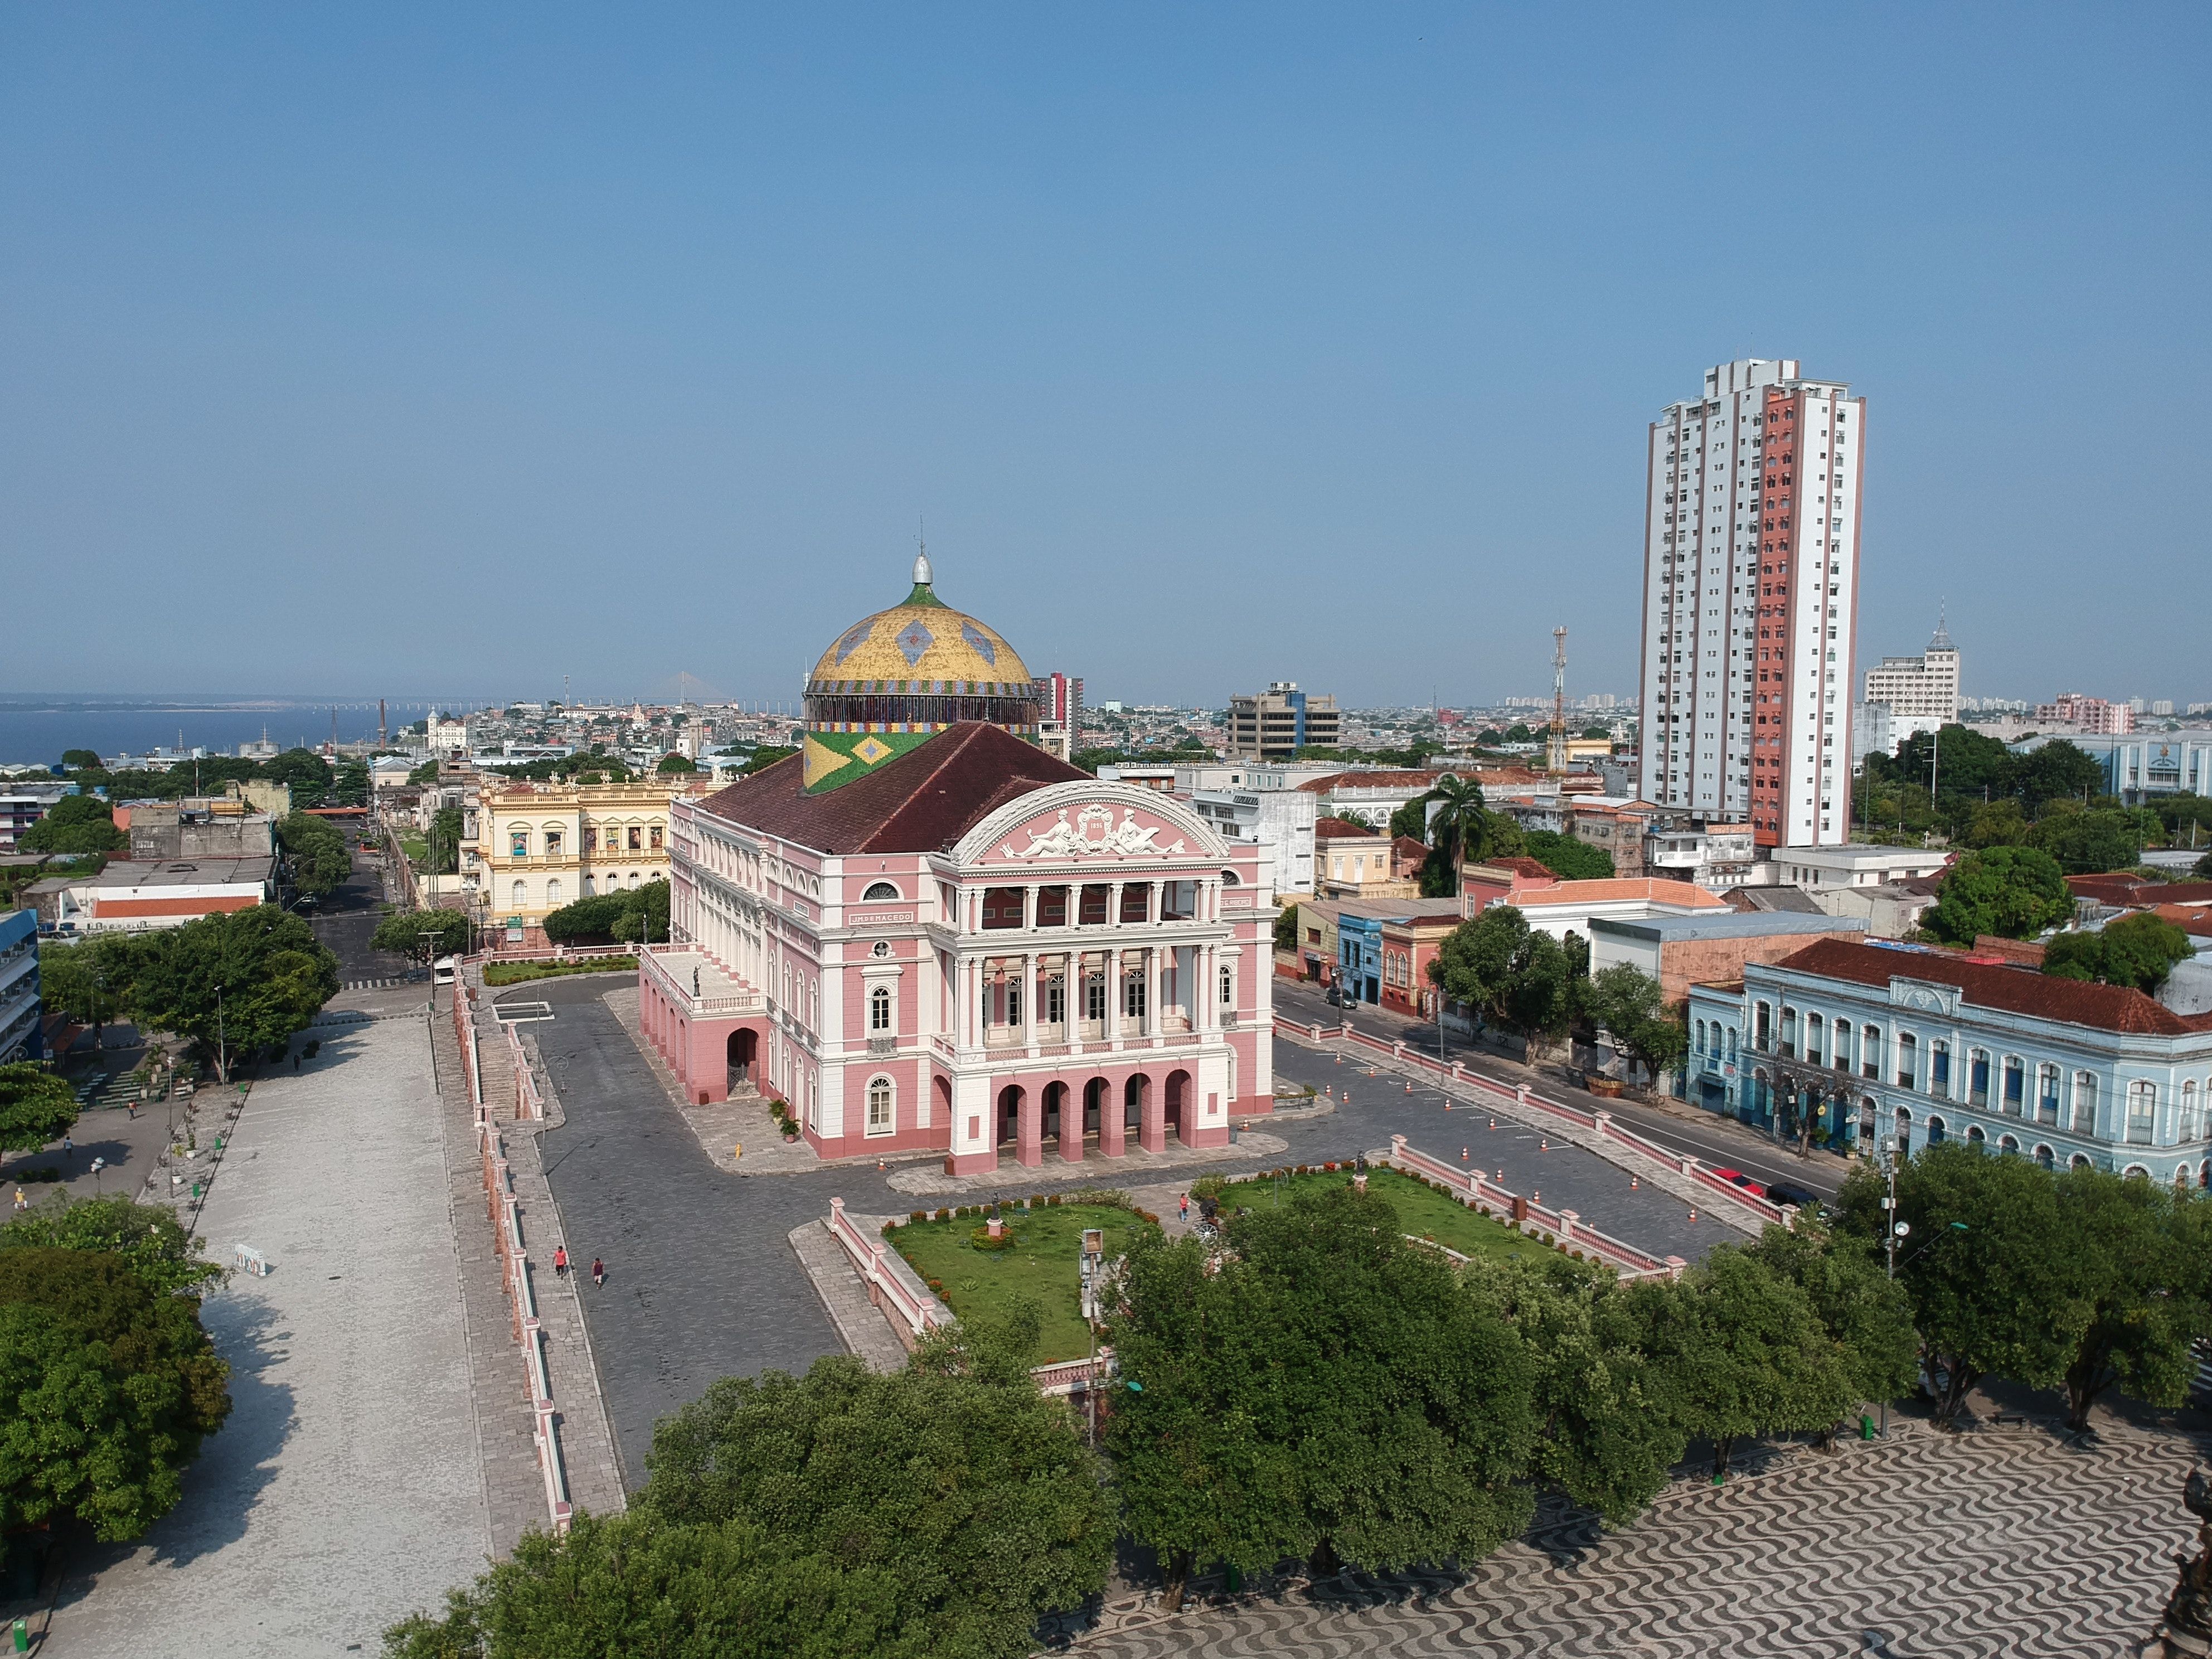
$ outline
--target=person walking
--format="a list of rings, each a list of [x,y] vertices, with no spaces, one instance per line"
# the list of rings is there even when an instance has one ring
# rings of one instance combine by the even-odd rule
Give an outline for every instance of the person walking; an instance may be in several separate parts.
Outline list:
[[[605,1270],[602,1261],[595,1256],[591,1270],[596,1287],[604,1287]]]
[[[554,1261],[554,1265],[556,1276],[566,1277],[569,1264],[568,1254],[564,1244],[556,1248]]]
[[[1189,1208],[1189,1196],[1187,1191],[1179,1195],[1179,1219],[1187,1220]]]
[[[20,1212],[27,1207],[26,1197],[22,1188],[19,1185],[15,1188],[14,1208]]]

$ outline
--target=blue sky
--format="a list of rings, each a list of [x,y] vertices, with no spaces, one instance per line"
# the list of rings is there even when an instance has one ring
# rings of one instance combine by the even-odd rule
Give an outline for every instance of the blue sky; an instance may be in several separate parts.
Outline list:
[[[683,669],[733,696],[787,698],[843,623],[900,598],[920,517],[946,596],[1102,696],[1215,700],[1277,677],[1365,701],[1469,701],[1547,688],[1551,627],[1568,625],[1574,690],[1633,690],[1644,424],[1729,357],[1793,356],[1869,398],[1860,659],[1920,647],[1946,596],[1972,693],[2212,697],[2197,616],[2212,593],[2203,523],[2208,16],[2203,8],[1296,8],[25,7],[0,12],[0,539],[11,617],[0,690],[516,696],[647,692]]]

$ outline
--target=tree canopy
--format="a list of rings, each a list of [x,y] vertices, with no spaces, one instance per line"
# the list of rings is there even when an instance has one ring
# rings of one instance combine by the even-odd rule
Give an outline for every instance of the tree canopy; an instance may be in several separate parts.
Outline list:
[[[18,1214],[0,1229],[0,1249],[33,1248],[104,1252],[122,1261],[158,1295],[196,1290],[222,1277],[222,1269],[196,1255],[191,1239],[167,1206],[140,1204],[123,1196],[76,1199],[58,1192],[49,1201]]]
[[[89,794],[63,795],[38,821],[19,836],[16,843],[23,851],[75,854],[117,851],[128,845],[128,836],[116,826],[107,801]]]
[[[1487,1020],[1534,1037],[1558,1038],[1568,1030],[1576,1009],[1574,983],[1588,969],[1588,945],[1572,933],[1565,945],[1529,927],[1524,915],[1516,906],[1492,904],[1445,937],[1430,969],[1431,979],[1452,999],[1476,1008]]]
[[[2043,972],[2054,976],[2132,987],[2147,993],[2155,992],[2176,966],[2194,953],[2194,942],[2185,930],[2149,912],[2138,912],[2112,921],[2100,931],[2061,933],[2046,943]]]
[[[1078,1604],[1104,1584],[1115,1537],[1112,1503],[1063,1403],[1041,1395],[1026,1374],[1016,1331],[987,1356],[940,1343],[901,1372],[878,1376],[848,1356],[820,1359],[804,1377],[724,1378],[656,1431],[647,1486],[623,1516],[580,1518],[565,1540],[528,1534],[514,1555],[452,1597],[442,1619],[418,1613],[386,1633],[392,1659],[599,1653],[840,1659],[849,1654],[1011,1659],[1027,1654],[1040,1616]]]
[[[40,948],[40,994],[46,1006],[96,1030],[126,1015],[136,940],[126,936],[106,933],[75,943],[44,942]]]
[[[1435,786],[1417,799],[1425,811],[1434,804],[1427,827],[1431,851],[1421,876],[1422,892],[1428,896],[1450,896],[1460,891],[1460,867],[1463,863],[1519,854],[1525,848],[1520,826],[1508,817],[1487,811],[1480,785],[1474,777],[1448,773],[1439,778]]]
[[[559,945],[621,942],[665,942],[669,937],[669,886],[665,878],[636,887],[580,899],[548,914],[542,924],[548,939]]]
[[[325,820],[297,808],[278,821],[275,832],[291,872],[293,884],[300,893],[320,898],[336,890],[350,874],[351,855],[343,834]]]
[[[2046,854],[2033,848],[1998,847],[1966,854],[1946,873],[1938,889],[1938,902],[1923,916],[1923,929],[1945,943],[1964,945],[1984,934],[2024,939],[2063,921],[2072,914],[2073,900],[2058,865]]]
[[[426,908],[409,911],[394,911],[384,917],[371,938],[372,948],[422,961],[467,950],[471,924],[462,911],[442,908]]]
[[[1527,1524],[1531,1497],[1520,1481],[1535,1442],[1534,1369],[1521,1337],[1494,1305],[1465,1293],[1442,1257],[1406,1243],[1389,1203],[1346,1188],[1296,1195],[1285,1208],[1241,1214],[1228,1224],[1230,1251],[1211,1259],[1205,1240],[1141,1241],[1129,1252],[1124,1304],[1109,1322],[1125,1380],[1107,1427],[1131,1534],[1158,1550],[1175,1583],[1200,1562],[1220,1561],[1253,1571],[1297,1554],[1333,1572],[1339,1562],[1372,1571],[1482,1556]]]
[[[336,957],[315,937],[304,920],[264,904],[237,912],[214,915],[131,940],[129,1005],[139,1024],[191,1038],[227,1082],[230,1061],[241,1054],[283,1043],[306,1025],[338,989]]]
[[[1687,1050],[1687,1036],[1682,1017],[1665,1005],[1661,983],[1630,963],[1621,963],[1597,971],[1580,988],[1580,1007],[1620,1055],[1641,1064],[1655,1075],[1679,1063]]]
[[[1616,871],[1611,854],[1559,831],[1536,830],[1522,831],[1526,855],[1534,859],[1562,880],[1612,879]]]
[[[80,1115],[75,1092],[65,1080],[31,1061],[0,1063],[0,1152],[35,1151],[66,1133]]]
[[[672,753],[662,757],[655,768],[657,774],[665,775],[696,774],[698,768],[690,759],[680,754]]]
[[[64,1517],[79,1519],[103,1542],[141,1537],[181,1497],[181,1472],[228,1413],[228,1368],[216,1355],[199,1322],[198,1297],[159,1291],[125,1258],[106,1250],[20,1245],[0,1249],[0,1528],[14,1529]]]

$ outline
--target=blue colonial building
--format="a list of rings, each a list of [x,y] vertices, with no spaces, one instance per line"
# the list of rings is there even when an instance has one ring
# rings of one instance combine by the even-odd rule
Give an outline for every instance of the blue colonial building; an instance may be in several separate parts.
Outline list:
[[[1887,942],[1829,939],[1770,965],[1748,966],[1741,982],[1694,985],[1690,999],[1689,1100],[1792,1134],[1808,1117],[1821,1141],[1867,1152],[1892,1134],[1906,1152],[1952,1139],[2030,1157],[2049,1167],[2082,1165],[2212,1186],[2212,1013],[2180,1015],[2136,989],[2060,979],[1989,958]]]

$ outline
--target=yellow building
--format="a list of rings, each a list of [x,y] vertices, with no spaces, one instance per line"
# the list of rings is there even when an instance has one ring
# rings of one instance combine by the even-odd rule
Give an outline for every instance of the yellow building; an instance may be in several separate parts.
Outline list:
[[[668,876],[669,803],[676,794],[703,793],[712,783],[686,776],[598,784],[520,781],[484,787],[477,809],[475,839],[462,847],[462,890],[480,902],[480,915],[489,926],[536,927],[548,913],[577,900],[634,888]]]

